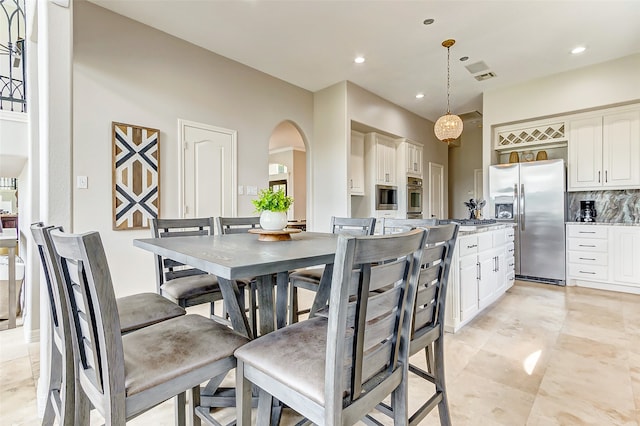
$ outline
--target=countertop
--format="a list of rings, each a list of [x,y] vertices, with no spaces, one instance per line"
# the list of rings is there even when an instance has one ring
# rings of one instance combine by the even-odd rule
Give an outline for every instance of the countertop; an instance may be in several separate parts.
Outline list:
[[[601,226],[640,226],[640,222],[580,222],[571,221],[567,222],[564,222],[568,225],[572,225]]]
[[[497,223],[485,225],[464,225],[459,227],[459,235],[469,235],[477,233],[486,232],[499,229],[514,227],[516,226],[515,223],[509,222],[507,223]]]

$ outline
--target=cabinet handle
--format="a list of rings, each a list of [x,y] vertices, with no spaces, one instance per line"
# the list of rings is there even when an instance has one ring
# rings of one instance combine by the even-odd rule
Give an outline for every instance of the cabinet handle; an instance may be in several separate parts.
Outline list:
[[[605,183],[609,182],[608,181],[608,171],[605,171]]]
[[[469,249],[477,247],[477,244],[473,244],[475,245],[467,245],[468,250]]]
[[[508,252],[513,253],[514,251],[514,249],[509,249]]]
[[[601,171],[598,171],[598,183],[601,183]]]
[[[579,231],[579,233],[584,234],[594,234],[597,232],[593,231]]]
[[[597,272],[585,271],[581,271],[580,269],[579,273],[587,274],[591,274],[595,275],[596,273]]]
[[[579,257],[579,259],[584,260],[594,261],[597,259],[593,258],[587,258]]]
[[[477,279],[478,281],[481,280],[481,265],[478,261],[477,263]]]
[[[595,245],[579,244],[579,247],[596,247],[596,245]]]
[[[510,263],[508,266],[511,268],[515,266],[514,263]]]
[[[414,171],[416,171],[417,173],[418,167],[417,163],[414,163]]]
[[[353,179],[350,179],[350,187],[352,190],[353,186]]]

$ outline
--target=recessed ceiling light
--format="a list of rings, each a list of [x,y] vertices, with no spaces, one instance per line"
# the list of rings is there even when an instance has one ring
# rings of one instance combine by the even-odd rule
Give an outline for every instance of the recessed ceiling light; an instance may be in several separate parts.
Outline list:
[[[424,93],[419,93],[414,96],[418,99],[420,99],[424,98],[425,94],[424,96]]]
[[[459,60],[463,62],[469,60],[469,57],[468,56],[464,56],[459,59]]]
[[[365,62],[365,58],[362,56],[357,56],[354,60],[354,62],[360,64]]]
[[[571,50],[571,53],[574,54],[578,54],[583,53],[586,49],[586,47],[582,46],[578,46]]]
[[[434,19],[430,18],[426,19],[423,22],[424,25],[430,25],[434,23],[435,21]]]

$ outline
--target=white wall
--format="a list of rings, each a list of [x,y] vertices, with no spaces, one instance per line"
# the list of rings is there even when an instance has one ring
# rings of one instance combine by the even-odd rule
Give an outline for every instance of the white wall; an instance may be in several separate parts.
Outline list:
[[[268,141],[274,128],[285,119],[296,123],[308,142],[312,133],[313,95],[307,91],[86,2],[75,2],[74,7],[74,94],[73,175],[88,176],[88,189],[74,189],[73,231],[100,230],[110,264],[117,296],[153,290],[155,286],[152,255],[132,246],[133,239],[148,237],[150,230],[112,232],[111,203],[111,122],[116,121],[160,129],[161,173],[161,217],[178,217],[178,159],[177,118],[191,120],[238,131],[238,185],[266,187],[268,183]],[[240,195],[238,199],[238,215],[252,215],[255,211],[250,201],[254,196]]]
[[[468,208],[462,203],[474,197],[474,169],[482,169],[482,128],[476,124],[468,123],[464,123],[464,130],[461,136],[460,147],[449,148],[449,185],[448,189],[449,197],[449,218],[469,218]]]
[[[348,83],[348,104],[349,122],[354,121],[396,136],[410,139],[423,144],[424,148],[423,155],[423,165],[424,175],[423,184],[424,188],[429,188],[428,163],[431,162],[443,165],[444,169],[444,201],[445,217],[447,216],[448,196],[446,188],[448,188],[448,145],[437,140],[433,131],[433,122],[418,116],[352,83]],[[425,192],[423,213],[429,211],[427,194]]]
[[[331,216],[339,216],[348,217],[350,212],[348,188],[348,173],[349,147],[347,143],[349,131],[347,116],[347,99],[346,82],[341,82],[314,93],[314,143],[306,155],[312,155],[313,161],[306,163],[311,166],[307,174],[311,179],[311,184],[313,191],[312,210],[306,226],[309,231],[329,231]]]
[[[488,190],[487,167],[492,164],[494,155],[491,138],[493,128],[497,125],[520,121],[525,121],[623,103],[627,103],[640,100],[640,54],[633,55],[567,72],[561,73],[500,89],[496,89],[485,92],[483,98],[483,162],[485,173],[484,185],[486,194]]]
[[[0,111],[0,177],[17,177],[21,174],[26,162],[28,155],[28,127],[27,114],[23,113],[7,111]]]

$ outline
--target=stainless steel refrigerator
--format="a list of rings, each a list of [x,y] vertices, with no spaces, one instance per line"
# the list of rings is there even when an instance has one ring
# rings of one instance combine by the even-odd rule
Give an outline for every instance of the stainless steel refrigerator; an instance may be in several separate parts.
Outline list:
[[[490,202],[490,216],[500,221],[511,221],[516,224],[515,241],[515,272],[517,278],[565,285],[565,262],[566,170],[564,160],[560,159],[490,166],[489,172]]]

